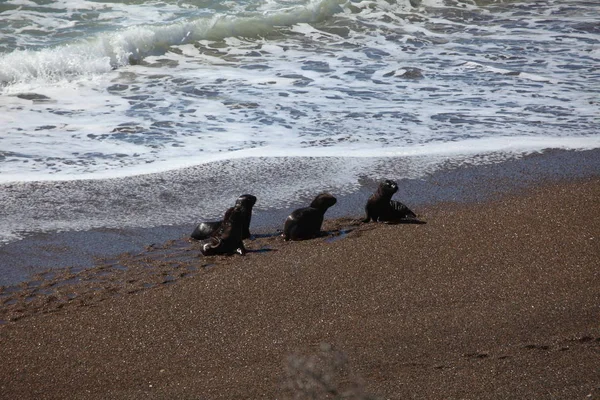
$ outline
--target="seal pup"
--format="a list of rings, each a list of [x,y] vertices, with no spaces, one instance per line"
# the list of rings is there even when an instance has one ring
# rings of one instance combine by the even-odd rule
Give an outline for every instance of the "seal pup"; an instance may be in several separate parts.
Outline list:
[[[232,254],[237,252],[241,255],[245,255],[246,251],[244,246],[242,237],[245,211],[241,205],[238,205],[228,210],[219,230],[217,234],[213,235],[207,242],[203,244],[201,250],[202,254],[206,256],[222,254]]]
[[[321,226],[324,219],[324,215],[328,208],[334,205],[337,201],[335,197],[328,193],[321,193],[312,201],[309,207],[301,208],[294,211],[289,215],[285,222],[283,236],[285,240],[299,240],[310,239],[319,236],[321,231]]]
[[[218,221],[214,221],[200,222],[194,230],[190,236],[192,239],[201,240],[209,238],[217,232],[222,225],[223,219]],[[231,208],[227,210],[226,215],[228,211],[233,209]]]
[[[246,239],[251,237],[249,229],[250,223],[251,221],[252,209],[257,199],[255,196],[248,194],[244,194],[237,198],[235,205],[241,207],[243,214],[242,239]],[[199,240],[207,239],[217,234],[223,223],[228,218],[230,213],[233,209],[233,206],[226,211],[223,220],[216,221],[201,222],[194,230],[190,236],[194,239]]]
[[[391,180],[386,180],[379,185],[376,192],[370,196],[365,207],[366,217],[362,222],[369,222],[371,219],[375,222],[379,221],[386,222],[399,222],[413,220],[417,217],[415,213],[402,203],[391,199],[394,194],[399,190],[396,182]]]

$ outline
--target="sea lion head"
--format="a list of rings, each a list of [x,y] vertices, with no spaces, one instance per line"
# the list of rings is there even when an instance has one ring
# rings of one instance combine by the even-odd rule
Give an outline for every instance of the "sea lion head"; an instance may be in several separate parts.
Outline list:
[[[392,198],[390,197],[399,190],[396,182],[391,180],[384,180],[379,186],[378,192],[379,191],[381,195]]]
[[[310,205],[310,207],[325,211],[326,210],[330,207],[336,204],[337,200],[335,197],[328,193],[322,193],[315,197],[315,198]]]
[[[257,199],[255,196],[248,194],[244,194],[239,197],[236,201],[236,206],[241,206],[245,208],[251,209],[254,205],[255,204]]]

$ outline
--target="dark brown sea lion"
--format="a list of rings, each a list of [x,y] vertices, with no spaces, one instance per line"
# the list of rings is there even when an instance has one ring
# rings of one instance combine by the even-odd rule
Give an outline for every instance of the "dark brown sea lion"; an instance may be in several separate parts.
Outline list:
[[[321,193],[313,200],[309,207],[301,208],[294,211],[289,215],[285,222],[283,236],[285,240],[299,240],[310,239],[319,236],[321,231],[321,226],[324,219],[324,215],[328,208],[334,205],[337,201],[335,197],[328,193]]]
[[[244,215],[243,218],[243,225],[242,238],[245,239],[252,237],[249,230],[250,223],[251,221],[252,209],[257,199],[255,196],[248,194],[244,194],[237,198],[235,205],[241,207]],[[191,234],[191,238],[199,240],[207,239],[217,234],[223,223],[228,217],[233,208],[233,207],[227,210],[224,216],[223,220],[206,222],[201,222]]]
[[[223,220],[217,221],[208,221],[199,223],[190,236],[192,238],[197,240],[201,240],[209,238],[217,233],[221,226],[222,226]],[[226,213],[231,210],[234,208],[229,208]]]
[[[213,255],[238,253],[245,256],[246,250],[244,246],[242,237],[245,212],[244,208],[240,205],[236,206],[228,210],[219,230],[217,234],[213,235],[207,242],[203,244],[201,250],[202,254],[206,256]]]
[[[386,180],[379,185],[376,192],[369,198],[365,207],[366,217],[362,222],[369,222],[371,219],[375,222],[379,221],[388,222],[398,222],[415,220],[416,214],[405,205],[398,201],[391,200],[392,196],[398,191],[397,183],[391,180]]]

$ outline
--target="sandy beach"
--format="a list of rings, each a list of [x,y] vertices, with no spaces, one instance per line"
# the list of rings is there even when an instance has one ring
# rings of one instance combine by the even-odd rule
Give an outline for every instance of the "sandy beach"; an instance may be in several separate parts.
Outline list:
[[[19,290],[3,288],[0,320],[1,398],[14,399],[265,398],[499,399],[506,398],[567,399],[600,398],[600,334],[598,302],[600,291],[600,200],[600,178],[596,176],[574,180],[543,182],[486,201],[435,203],[416,210],[427,224],[363,224],[357,217],[326,220],[327,237],[301,242],[285,242],[275,234],[262,234],[246,244],[251,253],[244,257],[198,257],[198,245],[181,238],[148,247],[139,254],[129,253],[103,260],[92,270],[50,271],[20,285]]]
[[[0,400],[259,399],[600,400],[600,1],[578,0],[515,1],[477,0],[310,0],[54,1],[0,0]],[[255,197],[245,255],[215,256],[189,235],[203,222],[214,222],[230,214],[239,222],[240,207],[225,215],[245,193]],[[286,218],[324,192],[336,198],[316,239],[289,243],[282,238]],[[365,222],[365,217],[386,216],[387,198],[374,213],[364,214],[370,197],[386,179],[397,182],[394,198],[416,213],[419,219],[395,224]],[[219,244],[241,249],[240,238],[232,237]]]

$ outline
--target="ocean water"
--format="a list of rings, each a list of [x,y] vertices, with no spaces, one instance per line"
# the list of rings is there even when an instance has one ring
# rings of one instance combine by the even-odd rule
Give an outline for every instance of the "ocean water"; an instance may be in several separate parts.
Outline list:
[[[218,217],[242,192],[258,195],[257,209],[289,207],[325,189],[338,194],[353,193],[365,180],[418,178],[450,165],[493,163],[550,148],[589,149],[600,148],[600,2],[588,0],[497,1],[411,0],[189,0],[171,1],[1,0],[0,11],[0,243],[6,243],[36,232],[167,225]]]

